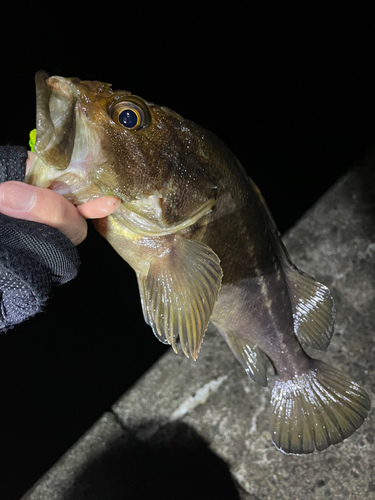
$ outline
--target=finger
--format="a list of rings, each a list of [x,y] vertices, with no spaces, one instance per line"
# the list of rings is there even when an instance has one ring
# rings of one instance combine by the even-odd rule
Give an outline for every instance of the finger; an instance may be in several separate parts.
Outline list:
[[[118,208],[120,204],[120,200],[113,196],[103,196],[89,201],[84,204],[77,206],[78,210],[83,217],[93,219],[105,217],[115,212]]]
[[[13,181],[8,181],[0,185],[0,212],[4,214],[12,217],[40,222],[56,228],[64,234],[76,245],[83,241],[87,234],[87,224],[74,205],[57,193],[48,189],[32,186],[21,182]]]
[[[36,156],[36,154],[30,151],[27,151],[28,157],[26,161],[26,174],[27,174],[31,167],[34,160]]]
[[[104,217],[109,215],[117,210],[120,204],[120,200],[113,196],[104,196],[92,200],[77,207],[81,215],[86,218],[99,218]],[[36,158],[36,154],[28,150],[28,157],[26,163],[26,174],[29,171],[35,158]]]

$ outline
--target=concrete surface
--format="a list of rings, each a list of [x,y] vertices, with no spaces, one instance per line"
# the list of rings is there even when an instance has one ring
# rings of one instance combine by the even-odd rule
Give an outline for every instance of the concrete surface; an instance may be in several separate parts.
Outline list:
[[[375,478],[374,418],[372,414],[360,429],[346,441],[323,452],[303,457],[283,455],[272,446],[268,429],[268,414],[269,388],[263,388],[250,381],[221,338],[211,328],[206,336],[197,363],[170,351],[86,433],[34,487],[21,500],[142,499],[159,497],[165,499],[239,499],[243,500],[290,499],[375,499]],[[375,155],[344,176],[285,236],[284,240],[296,265],[330,287],[336,303],[337,319],[334,337],[327,353],[314,354],[347,373],[367,390],[373,401],[375,392]]]

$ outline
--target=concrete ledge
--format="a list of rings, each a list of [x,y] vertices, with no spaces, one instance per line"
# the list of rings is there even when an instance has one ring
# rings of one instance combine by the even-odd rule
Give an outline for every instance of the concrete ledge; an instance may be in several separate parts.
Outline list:
[[[346,441],[323,452],[304,457],[285,456],[273,447],[268,429],[268,412],[269,388],[263,388],[250,381],[219,335],[210,329],[206,337],[197,363],[169,352],[87,432],[35,486],[23,496],[23,500],[140,499],[156,496],[170,499],[200,498],[247,499],[362,499],[375,497],[375,483],[373,472],[375,464],[374,421],[372,414],[359,431]],[[375,383],[375,157],[373,156],[341,179],[285,236],[284,240],[296,265],[329,286],[334,296],[337,310],[336,332],[327,353],[313,353],[319,358],[346,372],[366,389],[374,401]]]

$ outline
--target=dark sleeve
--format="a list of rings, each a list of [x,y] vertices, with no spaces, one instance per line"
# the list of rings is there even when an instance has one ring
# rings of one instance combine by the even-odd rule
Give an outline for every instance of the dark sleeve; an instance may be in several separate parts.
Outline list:
[[[0,214],[0,333],[4,331],[41,311],[51,291],[52,285],[59,285],[71,280],[77,275],[79,264],[79,257],[76,249],[69,239],[56,229],[40,223],[13,218]],[[0,182],[11,180],[23,180],[25,173],[25,165],[27,157],[27,152],[26,148],[15,146],[0,146]]]
[[[23,181],[25,174],[27,155],[27,151],[25,147],[19,146],[0,146],[0,183],[10,180]]]

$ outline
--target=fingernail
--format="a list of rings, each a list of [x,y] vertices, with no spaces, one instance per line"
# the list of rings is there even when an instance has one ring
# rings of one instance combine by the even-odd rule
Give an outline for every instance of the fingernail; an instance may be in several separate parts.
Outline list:
[[[23,211],[29,211],[35,205],[36,199],[36,195],[32,188],[27,185],[19,184],[10,184],[1,186],[1,202],[3,206],[14,210]]]

